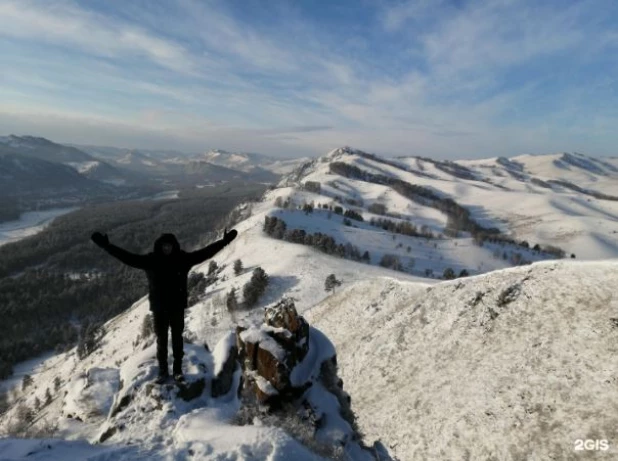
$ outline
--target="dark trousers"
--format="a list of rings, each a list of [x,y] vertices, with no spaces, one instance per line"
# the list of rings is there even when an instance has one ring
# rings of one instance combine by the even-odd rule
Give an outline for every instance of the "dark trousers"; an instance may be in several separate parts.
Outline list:
[[[182,373],[182,359],[184,354],[183,347],[184,314],[183,310],[177,311],[170,311],[162,310],[153,313],[154,321],[154,327],[157,339],[157,358],[159,365],[160,373],[165,374],[169,373],[168,368],[168,332],[171,327],[172,333],[172,344],[174,361],[173,370],[173,374]]]

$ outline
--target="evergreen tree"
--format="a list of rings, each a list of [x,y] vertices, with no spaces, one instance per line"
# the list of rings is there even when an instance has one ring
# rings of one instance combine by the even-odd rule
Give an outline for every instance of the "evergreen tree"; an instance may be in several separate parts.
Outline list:
[[[22,390],[26,391],[25,390],[33,383],[33,381],[32,377],[28,374],[27,374],[23,377],[22,382]]]
[[[52,400],[52,396],[49,388],[47,388],[45,394],[45,405],[49,405],[50,404]]]
[[[278,220],[275,224],[272,232],[272,236],[277,239],[283,239],[286,232],[286,223],[282,220]]]
[[[54,379],[54,389],[57,393],[61,385],[61,381],[60,377],[56,376]]]
[[[455,273],[453,269],[449,267],[450,268],[446,268],[443,273],[443,278],[446,280],[451,280],[455,278],[456,277]]]
[[[35,411],[39,411],[41,406],[41,402],[39,398],[37,397],[35,397],[34,404]]]
[[[416,262],[414,258],[410,258],[408,262],[408,267],[411,272],[415,267],[416,263]]]
[[[391,254],[384,254],[380,262],[380,266],[393,269],[399,271],[403,271],[403,266],[398,256]]]
[[[243,297],[247,307],[253,307],[257,302],[264,292],[269,282],[268,274],[260,267],[257,267],[253,272],[251,280],[244,286],[243,293]]]
[[[241,273],[243,269],[243,265],[241,260],[240,259],[236,259],[233,266],[234,273],[237,277]]]
[[[147,313],[144,317],[142,323],[141,329],[141,333],[140,334],[143,339],[149,338],[153,333],[154,335],[154,321],[151,313]]]
[[[236,293],[236,289],[232,288],[230,292],[228,294],[226,298],[226,306],[229,312],[232,312],[238,309],[238,303]]]
[[[15,414],[17,421],[16,423],[18,427],[26,428],[24,427],[33,421],[35,415],[32,409],[28,407],[24,404],[20,404],[17,408]]]
[[[211,260],[209,263],[207,275],[211,275],[215,273],[218,268],[218,266],[215,260]]]
[[[4,392],[0,392],[0,415],[4,414],[9,407],[7,394]]]
[[[325,291],[328,292],[332,291],[335,292],[336,287],[341,285],[342,282],[336,278],[335,274],[332,274],[328,275],[325,281]]]
[[[96,325],[85,321],[81,328],[80,335],[77,347],[77,357],[81,360],[91,354],[98,347],[104,331]]]

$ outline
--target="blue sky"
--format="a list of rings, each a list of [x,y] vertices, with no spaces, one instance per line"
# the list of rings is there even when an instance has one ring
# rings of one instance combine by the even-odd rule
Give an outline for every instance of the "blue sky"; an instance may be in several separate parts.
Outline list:
[[[386,155],[424,155],[445,158],[468,158],[575,150],[594,155],[618,155],[618,4],[615,0],[549,1],[508,0],[324,1],[208,1],[204,0],[130,1],[0,0],[0,134],[34,134],[65,142],[201,151],[211,148],[260,152],[279,156],[318,155],[343,144]]]

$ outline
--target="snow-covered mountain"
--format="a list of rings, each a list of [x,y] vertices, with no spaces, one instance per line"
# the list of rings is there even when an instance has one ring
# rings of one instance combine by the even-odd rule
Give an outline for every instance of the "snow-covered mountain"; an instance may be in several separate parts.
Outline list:
[[[45,161],[69,166],[86,178],[116,185],[123,185],[135,178],[127,172],[119,169],[74,147],[58,144],[41,137],[8,135],[0,137],[0,153],[39,159]]]
[[[199,156],[209,163],[246,172],[253,172],[257,169],[265,170],[278,175],[290,173],[301,164],[310,160],[307,158],[279,159],[261,154],[251,153],[238,153],[215,149],[207,152]]]
[[[519,241],[559,246],[568,254],[574,253],[579,259],[600,259],[618,256],[618,163],[615,158],[597,159],[579,154],[527,155],[509,159],[501,158],[473,161],[439,161],[418,157],[385,159],[348,148],[334,150],[326,158],[306,167],[302,181],[315,180],[327,184],[338,184],[343,180],[329,170],[333,162],[346,163],[372,175],[392,177],[426,188],[445,198],[450,198],[469,211],[473,220],[486,227],[496,227]],[[383,202],[388,209],[405,215],[407,209],[413,220],[420,212],[411,211],[415,204],[390,187],[372,185],[365,180],[346,178],[347,190],[339,189],[336,193],[345,199],[354,195],[361,199],[366,196],[370,202]],[[445,218],[442,213],[442,222],[433,220],[439,229],[445,227]],[[422,207],[424,213],[436,211]],[[329,185],[328,193],[335,193]]]
[[[125,169],[137,173],[148,175],[164,175],[177,172],[180,167],[176,166],[188,162],[188,156],[176,152],[160,151],[152,151],[101,146],[76,146],[94,157],[102,159],[119,168]]]
[[[304,158],[290,159],[279,159],[260,154],[248,153],[233,153],[221,150],[212,150],[202,154],[187,154],[174,151],[156,151],[93,146],[78,146],[84,151],[96,157],[105,159],[116,166],[140,173],[165,177],[182,177],[186,175],[193,176],[200,173],[204,180],[221,180],[240,179],[264,182],[276,183],[282,174],[287,174],[309,159]]]
[[[553,245],[582,259],[616,258],[617,244],[612,232],[618,210],[612,195],[616,182],[612,158],[600,162],[579,155],[496,159],[472,162],[442,162],[419,158],[384,159],[345,147],[299,166],[258,202],[244,205],[234,213],[238,238],[215,257],[221,272],[186,316],[188,374],[198,376],[222,361],[206,353],[199,344],[221,344],[237,324],[252,324],[262,317],[262,308],[291,297],[300,313],[329,338],[337,352],[339,370],[366,444],[380,439],[391,454],[402,460],[485,459],[568,459],[576,450],[578,440],[610,440],[606,456],[617,456],[614,409],[618,401],[616,389],[616,300],[612,290],[618,275],[618,262],[579,262],[563,259]],[[132,459],[181,457],[211,459],[317,459],[315,455],[284,432],[261,420],[240,428],[232,423],[238,404],[206,399],[187,404],[152,390],[154,349],[138,338],[148,306],[145,299],[106,325],[100,348],[81,361],[72,350],[43,362],[27,393],[16,393],[15,400],[27,408],[44,401],[57,376],[61,381],[51,400],[36,413],[33,429],[58,428],[54,435],[71,441],[0,441],[0,455],[44,457],[53,452]],[[240,293],[258,265],[269,275],[270,283],[255,309],[228,313],[224,297],[234,288]],[[124,407],[121,422],[110,410],[123,399],[128,386],[139,385],[140,394]],[[343,283],[333,293],[325,291],[325,279],[332,273]],[[0,431],[14,422],[19,405],[0,418]],[[245,269],[236,274],[232,265],[240,258]],[[442,282],[435,279],[459,276],[457,280]],[[195,270],[207,273],[208,262]]]
[[[155,161],[163,161],[171,159],[178,159],[188,157],[191,155],[180,151],[170,150],[142,149],[123,148],[107,146],[101,146],[69,144],[95,157],[103,159],[112,162],[120,161],[128,156],[135,155],[138,159],[142,159],[146,160],[146,165],[148,160]]]
[[[71,167],[67,165],[50,162],[33,157],[11,154],[0,153],[0,194],[5,199],[24,206],[35,203],[39,206],[69,204],[80,203],[89,197],[113,195],[113,186],[89,179]]]
[[[0,146],[3,148],[9,148],[26,155],[57,163],[63,163],[74,162],[78,163],[94,160],[91,156],[73,147],[58,144],[41,137],[8,135],[10,136],[0,136]]]
[[[259,168],[253,169],[247,172],[242,170],[232,168],[211,163],[205,160],[196,158],[182,163],[182,164],[175,163],[175,166],[180,166],[183,175],[188,178],[192,178],[196,181],[219,181],[246,180],[276,184],[279,180],[280,176]]]

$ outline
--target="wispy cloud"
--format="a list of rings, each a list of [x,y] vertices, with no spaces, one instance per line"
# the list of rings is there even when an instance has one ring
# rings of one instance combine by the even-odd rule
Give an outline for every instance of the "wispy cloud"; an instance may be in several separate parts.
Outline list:
[[[394,154],[414,152],[442,156],[510,155],[523,151],[585,149],[585,143],[596,132],[607,141],[593,145],[593,153],[608,154],[617,139],[606,132],[618,118],[617,107],[616,59],[618,6],[611,0],[585,0],[566,3],[505,0],[470,2],[459,0],[422,0],[344,5],[309,6],[305,4],[206,2],[192,0],[116,3],[61,0],[5,0],[0,3],[0,50],[6,70],[0,71],[1,114],[15,112],[19,130],[67,139],[78,135],[75,126],[84,125],[90,135],[100,140],[93,127],[100,123],[110,145],[117,139],[152,145],[151,140],[178,148],[221,147],[289,154],[291,149],[316,153],[344,144]],[[62,126],[61,120],[71,121],[71,129]]]
[[[111,20],[105,16],[85,10],[72,3],[58,2],[47,2],[24,0],[4,0],[0,5],[0,35],[19,39],[38,40],[64,46],[70,46],[80,49],[89,54],[107,57],[120,57],[147,58],[153,62],[176,71],[189,72],[194,71],[194,64],[189,54],[179,45],[153,35],[137,26]]]

